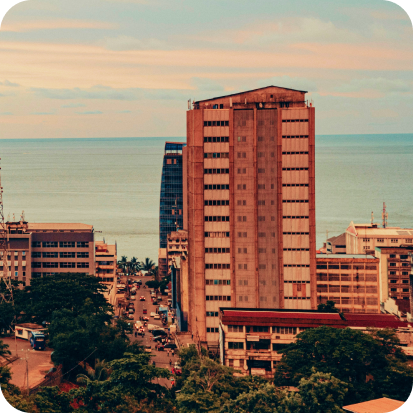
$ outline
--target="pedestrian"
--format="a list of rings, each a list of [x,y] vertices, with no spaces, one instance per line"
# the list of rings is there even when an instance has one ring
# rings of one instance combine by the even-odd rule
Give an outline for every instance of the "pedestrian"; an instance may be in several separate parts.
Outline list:
[[[170,366],[172,366],[172,360],[171,358],[169,362]]]
[[[169,348],[167,351],[167,355],[169,358]]]
[[[150,336],[150,341],[152,341],[152,336]]]

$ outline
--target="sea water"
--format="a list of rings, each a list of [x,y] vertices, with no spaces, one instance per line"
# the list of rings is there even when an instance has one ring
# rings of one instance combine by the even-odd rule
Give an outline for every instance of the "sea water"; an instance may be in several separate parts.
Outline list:
[[[164,141],[185,141],[185,138],[116,138],[0,140],[4,210],[7,217],[19,219],[23,209],[28,222],[78,222],[93,225],[96,232],[96,239],[104,239],[110,243],[118,242],[118,256],[136,257],[142,261],[146,256],[157,262],[159,243],[159,198]],[[321,247],[326,238],[327,230],[329,237],[343,233],[351,221],[358,223],[370,222],[372,210],[375,222],[381,223],[381,214],[384,201],[387,206],[389,226],[413,227],[413,195],[411,178],[413,174],[413,134],[392,135],[340,135],[316,137],[316,204],[317,248]]]

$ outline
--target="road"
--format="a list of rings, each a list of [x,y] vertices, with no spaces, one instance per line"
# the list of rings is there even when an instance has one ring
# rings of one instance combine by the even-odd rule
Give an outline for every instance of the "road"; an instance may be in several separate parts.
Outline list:
[[[151,324],[158,325],[163,328],[161,320],[155,320],[150,315],[151,312],[156,312],[157,305],[153,305],[151,301],[149,288],[144,289],[143,286],[145,282],[152,279],[152,277],[128,277],[132,280],[142,279],[142,287],[137,291],[136,300],[132,301],[135,305],[135,309],[134,320],[130,319],[130,323],[133,324],[138,320],[140,316],[143,316],[143,308],[147,308],[147,315],[150,319],[148,323]],[[173,356],[171,351],[156,351],[155,344],[152,340],[152,334],[148,333],[147,328],[145,328],[145,338],[138,335],[136,339],[133,333],[131,337],[131,341],[136,341],[140,342],[144,345],[151,345],[151,357],[157,367],[166,368],[171,372],[170,360],[172,363],[172,368],[175,361],[179,361],[179,357],[176,356],[176,349]],[[171,381],[166,379],[159,379],[159,384],[163,385],[171,389]],[[166,305],[168,296],[161,296],[163,297],[161,305]],[[127,284],[126,277],[122,277],[120,282]],[[116,298],[123,298],[125,294],[118,294]],[[140,301],[141,296],[145,296],[145,301]],[[119,315],[119,309],[116,307],[116,315]]]

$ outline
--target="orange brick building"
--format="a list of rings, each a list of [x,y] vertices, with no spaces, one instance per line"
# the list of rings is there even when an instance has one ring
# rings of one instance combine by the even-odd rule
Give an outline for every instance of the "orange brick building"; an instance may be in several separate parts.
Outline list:
[[[225,306],[259,308],[313,309],[317,306],[315,268],[314,126],[314,108],[306,104],[304,91],[269,86],[251,91],[195,102],[192,109],[187,112],[187,147],[184,153],[184,206],[184,228],[189,230],[189,251],[188,270],[191,312],[188,324],[196,339],[211,346],[218,344],[218,308]]]

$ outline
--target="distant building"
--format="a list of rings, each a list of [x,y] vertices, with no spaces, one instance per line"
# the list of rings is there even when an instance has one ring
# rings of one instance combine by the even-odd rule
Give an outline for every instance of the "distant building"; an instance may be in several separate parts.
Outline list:
[[[175,309],[176,318],[179,331],[191,331],[190,319],[189,315],[190,311],[189,304],[188,275],[188,260],[186,254],[182,253],[180,257],[174,257],[172,261],[171,270],[171,281],[172,303],[171,308]]]
[[[166,142],[165,145],[162,172],[160,196],[159,232],[159,244],[160,248],[166,248],[167,244],[167,235],[173,231],[183,228],[182,171],[182,150],[186,143]]]
[[[329,254],[346,254],[346,234],[344,233],[338,236],[332,237],[327,240],[326,247],[326,253]]]
[[[116,245],[110,245],[102,241],[95,241],[95,257],[96,275],[102,283],[107,283],[111,284],[116,282],[117,256],[117,249]]]
[[[317,274],[317,295],[319,304],[324,303],[329,300],[334,301],[338,309],[343,312],[358,313],[362,312],[373,313],[380,313],[379,280],[379,270],[380,260],[374,256],[366,255],[319,254],[317,254],[316,262]]]
[[[221,363],[239,370],[245,374],[255,374],[273,378],[276,366],[281,361],[282,355],[279,351],[295,340],[296,335],[310,328],[325,326],[336,328],[344,328],[348,327],[367,332],[369,328],[392,328],[396,329],[403,351],[410,356],[413,344],[413,325],[399,320],[396,316],[388,314],[344,314],[344,319],[337,313],[323,313],[315,311],[293,310],[256,309],[246,308],[220,308],[219,313],[219,321],[220,353]]]
[[[195,102],[192,109],[187,112],[186,182],[187,216],[185,220],[189,234],[189,257],[190,323],[196,341],[212,348],[218,346],[218,313],[220,307],[282,308],[307,309],[316,308],[317,303],[315,269],[315,189],[314,148],[315,109],[306,103],[305,91],[270,86],[258,89]]]
[[[182,230],[174,231],[168,234],[167,239],[167,246],[166,250],[167,258],[168,268],[170,268],[175,257],[181,257],[182,253],[187,254],[188,250],[188,231],[180,229]]]
[[[23,282],[23,285],[30,285],[31,278],[38,278],[44,276],[52,276],[58,273],[85,273],[95,275],[94,244],[94,233],[93,226],[79,223],[29,223],[22,220],[18,222],[7,222],[8,240],[8,254],[9,272],[12,278]],[[0,264],[2,271],[2,260]]]
[[[168,268],[167,249],[165,248],[159,248],[158,251],[158,272],[157,276],[158,280],[160,280],[166,276],[167,276],[168,272]]]
[[[377,247],[398,247],[406,245],[413,245],[413,229],[407,229],[396,227],[379,228],[377,224],[354,224],[352,221],[346,231],[346,254],[367,254],[374,255],[375,249]]]

